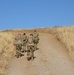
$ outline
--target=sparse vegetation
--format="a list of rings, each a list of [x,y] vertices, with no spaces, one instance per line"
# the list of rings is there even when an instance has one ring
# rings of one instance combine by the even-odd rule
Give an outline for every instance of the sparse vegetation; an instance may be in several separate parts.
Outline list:
[[[34,30],[26,30],[22,29],[24,30],[14,30],[0,31],[0,75],[5,75],[5,72],[8,66],[7,66],[9,61],[13,56],[14,58],[15,53],[15,49],[13,44],[14,40],[15,33],[16,35],[18,31],[18,34],[20,32],[21,33],[25,31],[26,32],[30,32]],[[50,33],[56,36],[56,37],[60,42],[64,44],[64,45],[67,49],[67,51],[71,59],[74,60],[74,27],[72,26],[70,27],[62,27],[48,28],[41,28],[43,29],[39,28],[36,30],[39,32],[43,32]]]
[[[72,61],[73,60],[74,62],[74,26],[70,26],[72,27],[69,26],[67,27],[58,27],[56,30],[56,34],[57,40],[58,38],[60,42],[62,42],[67,49],[69,55]]]
[[[13,58],[11,57],[14,56],[15,51],[14,53],[13,39],[13,36],[9,33],[4,32],[0,32],[0,75],[4,75],[8,64],[9,59]]]

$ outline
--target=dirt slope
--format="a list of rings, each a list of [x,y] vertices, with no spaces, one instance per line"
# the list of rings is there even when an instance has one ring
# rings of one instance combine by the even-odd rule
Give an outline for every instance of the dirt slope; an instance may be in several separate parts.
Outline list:
[[[25,56],[17,59],[17,58],[12,59],[9,65],[9,68],[7,72],[7,75],[74,75],[74,66],[72,62],[70,60],[67,54],[65,49],[55,38],[52,34],[45,33],[41,33],[39,34],[40,36],[40,42],[38,46],[39,48],[40,49],[36,51],[35,54],[36,57],[35,60],[31,61],[27,61],[26,58],[26,53]]]

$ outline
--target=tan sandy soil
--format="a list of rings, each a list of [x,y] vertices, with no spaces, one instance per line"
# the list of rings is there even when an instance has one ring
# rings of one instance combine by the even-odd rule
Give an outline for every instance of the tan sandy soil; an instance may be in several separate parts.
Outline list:
[[[39,49],[40,50],[35,51],[35,54],[36,58],[32,61],[27,61],[26,57],[26,53],[25,56],[17,59],[18,58],[14,58],[10,61],[9,65],[9,68],[7,70],[7,75],[74,75],[74,65],[71,60],[70,60],[68,55],[66,51],[66,48],[57,40],[53,34],[43,33],[39,33],[40,37],[40,41],[38,45]]]

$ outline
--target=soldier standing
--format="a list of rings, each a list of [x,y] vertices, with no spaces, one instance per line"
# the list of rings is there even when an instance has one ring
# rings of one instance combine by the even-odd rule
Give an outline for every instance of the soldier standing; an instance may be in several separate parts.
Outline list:
[[[17,58],[24,55],[22,53],[21,51],[22,47],[22,43],[21,34],[18,34],[15,38],[15,43],[14,43],[16,47],[16,55],[15,55]]]
[[[27,35],[26,37],[26,33],[25,32],[22,36],[22,43],[23,45],[22,52],[25,52],[28,40]]]
[[[33,38],[34,40],[33,41],[35,46],[35,50],[37,50],[37,45],[39,42],[39,35],[35,29],[33,33]]]
[[[27,57],[28,55],[27,59],[29,59],[27,60],[34,59],[34,53],[35,49],[33,39],[33,35],[31,33],[29,37],[28,38],[27,52]]]

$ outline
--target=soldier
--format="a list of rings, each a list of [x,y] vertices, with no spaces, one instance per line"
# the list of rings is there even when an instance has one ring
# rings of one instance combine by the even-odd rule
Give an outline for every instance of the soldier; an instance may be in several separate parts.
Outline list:
[[[28,40],[27,35],[26,37],[26,33],[25,32],[22,36],[22,41],[23,47],[22,52],[25,52]]]
[[[39,35],[36,30],[34,30],[33,35],[33,37],[39,37]]]
[[[39,49],[37,48],[37,44],[39,43],[39,35],[35,29],[33,33],[33,38],[34,40],[33,41],[35,45],[35,50]]]
[[[15,43],[14,44],[16,47],[16,55],[15,55],[17,58],[24,55],[21,53],[22,45],[21,34],[18,34],[15,38]]]
[[[34,59],[34,53],[35,49],[33,39],[33,35],[31,33],[29,37],[28,38],[27,52],[27,57],[28,55],[27,59],[29,60]]]

